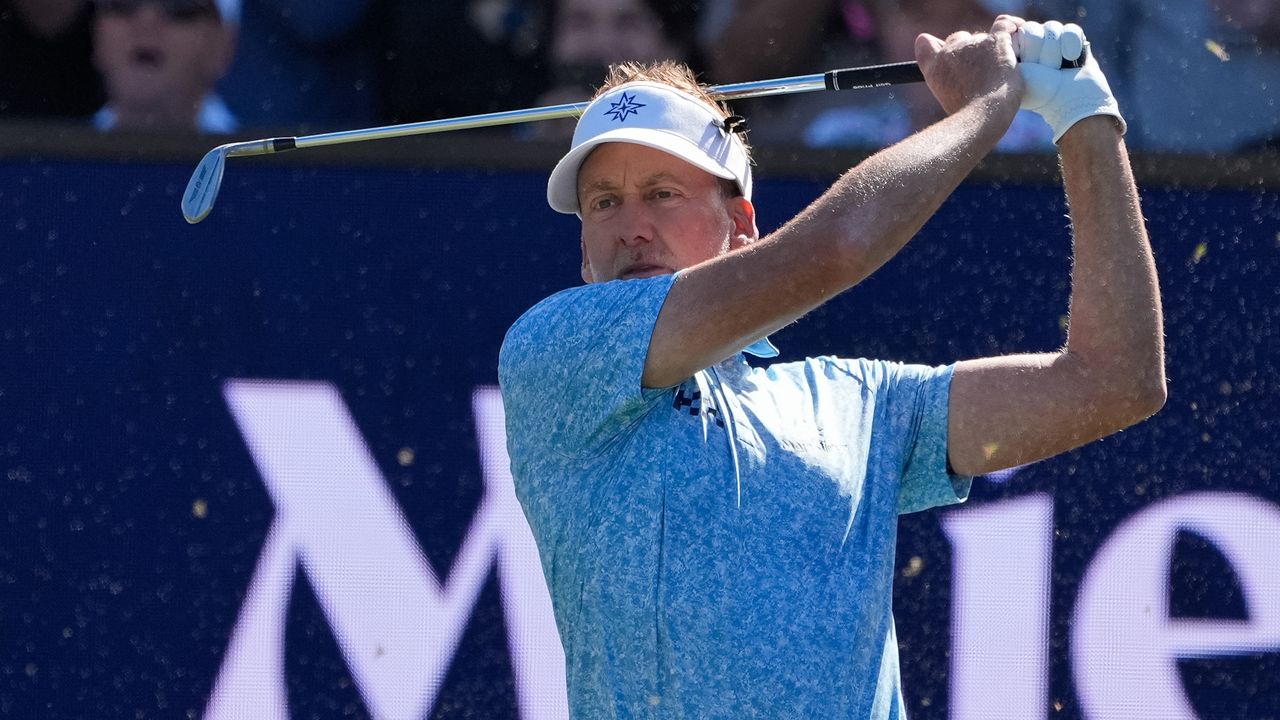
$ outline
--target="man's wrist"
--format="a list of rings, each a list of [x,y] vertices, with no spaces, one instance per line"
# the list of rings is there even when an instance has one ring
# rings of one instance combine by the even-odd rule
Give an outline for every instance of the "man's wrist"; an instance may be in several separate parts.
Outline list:
[[[989,136],[993,147],[1007,132],[1020,108],[1020,95],[1012,88],[1006,85],[976,98],[969,103],[970,111],[977,115],[984,135]]]
[[[1088,116],[1074,123],[1061,137],[1058,142],[1060,152],[1065,153],[1072,150],[1113,147],[1121,140],[1124,130],[1118,119],[1111,115],[1102,114]]]

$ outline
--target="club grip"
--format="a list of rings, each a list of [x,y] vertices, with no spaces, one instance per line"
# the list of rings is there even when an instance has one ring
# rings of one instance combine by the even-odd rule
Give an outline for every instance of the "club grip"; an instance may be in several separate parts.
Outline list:
[[[848,90],[920,82],[924,82],[924,77],[917,63],[913,61],[903,62],[854,68],[831,70],[823,74],[827,90]]]
[[[823,74],[827,90],[849,90],[920,82],[924,82],[924,77],[916,61],[901,62],[854,68],[831,70]],[[1074,61],[1062,60],[1061,69],[1080,68],[1089,58],[1089,47],[1087,42],[1082,49],[1082,53],[1079,59]]]

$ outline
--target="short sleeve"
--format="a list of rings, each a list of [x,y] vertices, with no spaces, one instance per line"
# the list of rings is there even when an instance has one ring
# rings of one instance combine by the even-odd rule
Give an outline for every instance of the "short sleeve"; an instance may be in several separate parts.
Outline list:
[[[508,436],[513,463],[519,464],[528,452],[565,457],[583,457],[596,453],[650,405],[663,391],[642,389],[641,380],[653,327],[675,276],[584,285],[554,294],[525,313],[508,331],[499,356],[499,379],[506,412]]]
[[[950,383],[954,366],[934,367],[915,365],[892,364],[887,380],[888,389],[887,408],[893,434],[903,442],[903,462],[898,500],[898,513],[903,514],[960,502],[967,498],[973,478],[952,473],[948,468],[948,423]]]

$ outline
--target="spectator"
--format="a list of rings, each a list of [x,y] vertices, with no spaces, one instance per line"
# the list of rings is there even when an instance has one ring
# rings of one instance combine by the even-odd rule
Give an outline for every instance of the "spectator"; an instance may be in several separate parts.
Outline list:
[[[230,108],[245,126],[277,127],[299,133],[312,129],[344,129],[351,125],[365,125],[376,119],[379,98],[378,77],[380,15],[376,11],[382,5],[374,0],[252,0],[244,3],[236,55],[228,74],[218,85]],[[422,26],[411,28],[416,33],[430,32]],[[426,0],[423,5],[447,4]]]
[[[1078,0],[1078,11],[1090,20],[1092,46],[1107,68],[1116,95],[1131,122],[1127,140],[1134,149],[1167,152],[1229,152],[1275,145],[1280,133],[1280,110],[1277,106],[1277,89],[1280,85],[1280,9],[1274,0]]]
[[[708,48],[713,78],[718,82],[739,82],[795,74],[808,74],[837,68],[911,59],[916,36],[923,32],[947,34],[947,28],[984,26],[994,11],[1027,13],[1026,3],[1003,0],[953,0],[943,3],[907,0],[726,0],[737,4],[737,10]],[[740,102],[746,117],[762,116],[752,137],[757,144],[786,144],[819,147],[854,147],[877,148],[897,141],[945,116],[924,84],[837,94],[822,93]],[[996,149],[1000,151],[1047,151],[1053,148],[1048,127],[1031,112],[1020,113]],[[769,42],[759,44],[758,52],[742,52],[739,37],[769,37]]]
[[[99,129],[187,130],[215,133],[232,132],[237,124],[213,89],[229,65],[235,47],[235,31],[238,15],[238,0],[98,0],[94,31],[94,59],[107,88],[107,103],[93,118]]]
[[[590,98],[595,88],[604,81],[608,65],[629,61],[649,63],[660,60],[673,60],[698,69],[696,33],[698,4],[681,0],[551,0],[548,6],[548,53],[552,88],[538,98],[538,106],[584,101]],[[530,128],[534,137],[548,141],[568,140],[572,135],[575,123],[572,119],[540,123]]]
[[[0,117],[89,117],[104,101],[103,90],[92,62],[92,8],[88,0],[0,0]]]

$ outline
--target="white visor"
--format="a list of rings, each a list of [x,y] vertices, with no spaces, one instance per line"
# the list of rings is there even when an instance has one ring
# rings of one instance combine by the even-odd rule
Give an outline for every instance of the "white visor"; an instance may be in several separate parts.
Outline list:
[[[547,195],[550,206],[560,213],[575,214],[580,210],[577,190],[579,169],[590,152],[598,145],[609,142],[627,142],[651,147],[673,155],[717,177],[734,180],[743,196],[751,199],[752,179],[749,159],[745,146],[736,133],[725,128],[723,119],[708,105],[694,96],[663,83],[638,81],[621,85],[591,102],[579,120],[572,141],[571,149],[556,165],[549,177]]]

